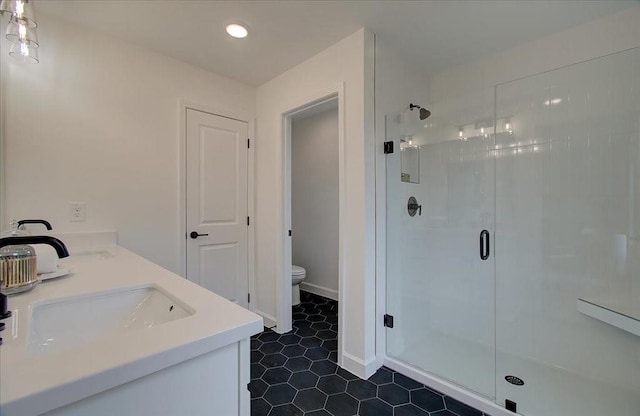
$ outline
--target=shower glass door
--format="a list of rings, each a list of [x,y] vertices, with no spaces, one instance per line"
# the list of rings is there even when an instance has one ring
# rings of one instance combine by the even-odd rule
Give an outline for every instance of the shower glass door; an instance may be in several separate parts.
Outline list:
[[[495,397],[495,321],[493,240],[494,196],[494,156],[493,90],[475,97],[431,107],[432,116],[422,122],[413,111],[386,117],[386,138],[394,142],[396,152],[387,156],[387,313],[394,317],[394,327],[387,329],[387,355],[489,397]],[[411,216],[408,207],[409,197],[415,197],[417,206]]]
[[[419,123],[407,112],[386,118],[386,135],[401,151],[387,155],[387,313],[394,317],[394,326],[386,330],[388,356],[495,400],[497,404],[527,416],[640,416],[640,48],[501,84],[488,93],[430,105],[431,117]],[[491,236],[487,260],[480,259],[487,250],[480,238],[483,229]],[[416,214],[412,217],[406,207],[410,196],[415,197]],[[403,167],[403,149],[413,149]]]
[[[496,141],[496,268],[497,402],[503,406],[506,400],[516,403],[518,412],[530,416],[636,416],[640,414],[640,51],[635,49],[499,85],[497,89],[497,119],[509,119],[513,133]],[[524,384],[512,384],[510,376],[517,376]]]

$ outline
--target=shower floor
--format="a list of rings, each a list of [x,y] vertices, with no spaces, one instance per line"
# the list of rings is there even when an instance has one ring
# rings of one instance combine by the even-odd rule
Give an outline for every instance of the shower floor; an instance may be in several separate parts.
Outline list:
[[[572,415],[587,416],[613,415],[620,416],[640,416],[640,390],[636,382],[636,387],[612,384],[605,381],[586,377],[563,368],[551,366],[529,359],[498,351],[498,401],[503,401],[507,398],[518,402],[518,411],[528,416],[568,416]],[[507,371],[522,375],[526,385],[519,388],[504,381],[504,375]]]
[[[606,414],[620,416],[640,416],[640,387],[617,385],[601,380],[589,378],[560,367],[551,366],[534,360],[513,355],[500,350],[497,354],[498,364],[497,369],[498,375],[496,384],[493,350],[486,346],[455,338],[439,332],[433,332],[405,343],[408,347],[397,346],[397,351],[401,354],[389,354],[395,358],[474,391],[492,400],[497,396],[497,402],[503,404],[506,399],[516,401],[519,413],[528,416],[597,416]],[[508,374],[513,374],[525,380],[525,386],[515,386],[506,382],[503,377]],[[442,377],[446,374],[451,378]]]
[[[337,353],[337,302],[305,292],[301,292],[302,303],[293,309],[293,331],[281,335],[267,329],[251,339],[251,380],[249,387],[251,398],[251,416],[349,416],[353,415],[370,416],[484,416],[481,412],[431,389],[388,368],[382,368],[367,380],[363,380],[336,365]]]

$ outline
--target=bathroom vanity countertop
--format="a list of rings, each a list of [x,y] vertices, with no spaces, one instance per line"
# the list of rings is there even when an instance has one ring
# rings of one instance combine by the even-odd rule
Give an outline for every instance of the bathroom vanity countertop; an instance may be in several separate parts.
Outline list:
[[[115,246],[108,249],[111,256],[89,256],[74,263],[74,254],[65,262],[73,266],[73,272],[67,276],[42,282],[32,291],[9,297],[8,304],[14,315],[5,321],[6,329],[0,334],[5,342],[0,348],[0,416],[23,416],[36,415],[58,408],[244,339],[263,330],[262,318],[255,314],[123,248]],[[153,326],[121,332],[116,336],[98,339],[85,344],[43,353],[34,353],[29,344],[32,340],[32,311],[40,305],[54,300],[94,293],[142,286],[151,286],[170,295],[194,314]]]

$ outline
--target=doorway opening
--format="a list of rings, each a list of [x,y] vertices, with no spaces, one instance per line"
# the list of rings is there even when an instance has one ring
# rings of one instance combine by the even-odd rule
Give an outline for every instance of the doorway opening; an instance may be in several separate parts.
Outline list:
[[[285,235],[282,260],[283,264],[278,296],[278,333],[293,330],[304,338],[306,331],[314,331],[321,342],[337,365],[341,364],[342,343],[341,330],[345,307],[343,285],[343,257],[344,167],[344,143],[341,88],[333,92],[309,101],[283,114],[283,173],[283,199]]]
[[[296,114],[291,119],[291,185],[290,189],[291,223],[292,235],[290,241],[292,257],[292,304],[297,306],[301,302],[299,291],[309,292],[338,302],[338,277],[339,185],[338,136],[338,111],[337,100],[333,99]]]

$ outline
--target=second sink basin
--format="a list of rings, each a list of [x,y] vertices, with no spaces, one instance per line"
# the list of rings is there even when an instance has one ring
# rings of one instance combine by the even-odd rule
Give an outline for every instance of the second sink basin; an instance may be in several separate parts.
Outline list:
[[[82,345],[127,331],[139,330],[160,325],[167,322],[193,315],[194,312],[157,286],[149,286],[125,288],[114,291],[92,293],[68,298],[55,299],[36,305],[32,312],[28,351],[34,355],[50,353]]]

